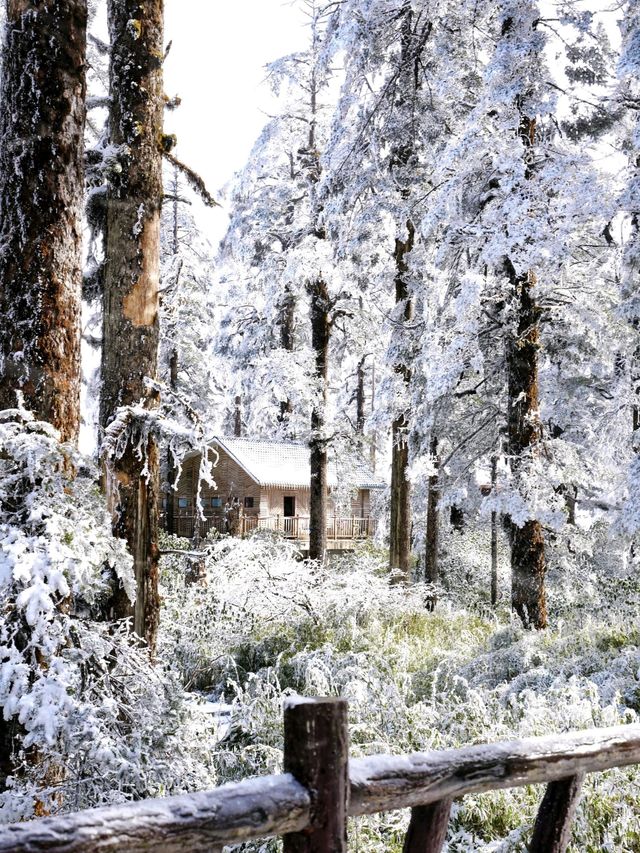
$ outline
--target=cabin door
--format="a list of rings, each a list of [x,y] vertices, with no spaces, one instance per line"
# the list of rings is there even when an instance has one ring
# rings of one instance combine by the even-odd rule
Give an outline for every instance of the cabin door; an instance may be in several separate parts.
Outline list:
[[[284,532],[286,537],[295,538],[297,535],[297,520],[295,517],[295,496],[284,496],[283,506],[284,524]]]

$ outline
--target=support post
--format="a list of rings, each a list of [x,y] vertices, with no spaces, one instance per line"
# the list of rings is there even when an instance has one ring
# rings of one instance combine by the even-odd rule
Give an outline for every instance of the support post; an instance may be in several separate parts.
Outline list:
[[[412,809],[410,822],[403,846],[403,853],[440,853],[446,837],[453,799],[447,798],[424,806],[419,806]]]
[[[311,819],[309,827],[301,832],[284,835],[283,853],[347,853],[347,822],[349,789],[348,766],[348,735],[347,702],[340,698],[318,698],[300,701],[284,706],[284,770],[293,775],[298,782],[308,790],[311,798]]]
[[[529,848],[530,853],[564,853],[570,841],[572,823],[579,800],[585,773],[579,773],[573,776],[551,782],[548,784],[537,815],[532,838]]]

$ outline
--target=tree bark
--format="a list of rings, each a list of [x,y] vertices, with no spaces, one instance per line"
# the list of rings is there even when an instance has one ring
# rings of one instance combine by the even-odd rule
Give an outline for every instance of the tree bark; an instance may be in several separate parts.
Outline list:
[[[280,309],[280,339],[281,347],[288,352],[293,352],[294,348],[295,315],[296,299],[289,286],[286,286]],[[280,406],[279,421],[285,425],[289,417],[293,409],[290,399],[287,399],[280,402]]]
[[[514,319],[513,327],[507,339],[506,351],[508,382],[508,405],[507,422],[508,448],[515,487],[521,486],[522,478],[520,471],[524,460],[534,457],[541,440],[541,427],[539,417],[538,355],[540,347],[540,335],[539,324],[541,311],[536,299],[535,287],[537,280],[533,270],[519,274],[508,256],[505,260],[505,272],[510,285],[510,298]],[[547,627],[546,596],[544,582],[546,567],[543,529],[539,521],[533,518],[519,526],[508,520],[511,541],[512,605],[526,627],[541,629]],[[530,182],[535,176],[536,119],[525,114],[522,109],[523,98],[519,95],[515,100],[520,119],[517,135],[522,147],[525,179]],[[505,18],[502,27],[502,38],[509,37],[515,23],[513,18]]]
[[[534,454],[541,439],[541,428],[538,415],[538,363],[540,310],[535,299],[534,288],[537,280],[532,272],[518,277],[511,263],[507,260],[507,270],[513,289],[514,308],[516,315],[516,328],[507,346],[508,390],[508,446],[515,483],[518,484],[520,468],[525,457]],[[546,568],[543,528],[537,519],[529,519],[521,527],[509,521],[511,548],[512,590],[512,606],[526,627],[541,629],[547,626],[546,599],[544,581]]]
[[[365,415],[365,357],[363,356],[359,361],[357,367],[356,407],[356,431],[361,437],[364,433]]]
[[[146,378],[155,379],[157,372],[160,215],[163,192],[161,166],[162,115],[163,0],[108,0],[108,10],[112,49],[110,71],[110,121],[111,143],[118,152],[119,172],[112,171],[107,208],[106,253],[102,371],[101,425],[107,427],[120,407],[142,402],[147,409],[157,406],[156,394],[147,387]],[[157,502],[159,478],[157,441],[152,436],[146,437],[134,427],[122,456],[114,461],[108,476],[107,490],[115,535],[125,538],[134,559],[137,593],[134,614],[134,629],[153,649],[157,629],[159,606],[157,586],[158,557],[157,540],[158,523]],[[131,608],[123,590],[116,592],[113,607],[115,618],[131,615]]]
[[[415,172],[411,165],[416,157],[415,140],[416,129],[415,98],[422,81],[421,56],[432,29],[431,21],[419,22],[421,15],[415,16],[410,2],[404,2],[401,9],[400,40],[400,53],[397,90],[394,106],[402,116],[403,133],[393,140],[390,167],[395,179],[400,187],[400,197],[404,203],[408,202],[415,179]],[[392,423],[392,446],[390,528],[390,570],[400,570],[399,580],[409,581],[411,568],[411,488],[408,480],[410,413],[404,405]],[[411,364],[402,339],[407,331],[402,327],[413,318],[413,304],[407,283],[408,264],[407,257],[414,247],[415,229],[413,221],[406,219],[406,239],[396,238],[394,250],[395,270],[395,300],[397,308],[396,335],[400,356],[395,363],[395,370],[401,377],[406,389],[411,384]]]
[[[7,0],[5,37],[2,67],[2,106],[0,112],[0,378],[0,409],[16,407],[16,392],[22,392],[27,409],[59,430],[63,440],[77,442],[80,420],[80,339],[82,240],[81,214],[84,192],[84,129],[85,121],[87,0],[43,0],[36,4],[22,0]]]
[[[239,395],[235,397],[234,420],[234,437],[242,437],[242,417],[241,398]]]
[[[491,514],[491,605],[496,606],[498,602],[499,593],[498,588],[498,522],[497,513],[494,509]],[[491,460],[491,495],[495,496],[497,484],[497,465],[498,459],[495,454]]]
[[[312,346],[315,356],[315,378],[317,385],[317,394],[312,408],[311,421],[310,456],[311,479],[310,484],[310,529],[309,558],[325,561],[327,545],[328,462],[327,443],[325,435],[329,345],[331,329],[331,304],[326,283],[320,278],[309,284],[312,340]]]
[[[425,580],[431,584],[437,584],[438,580],[439,517],[439,504],[440,496],[439,473],[437,472],[429,477],[427,503],[427,521],[425,563]],[[438,440],[436,436],[432,436],[430,443],[430,453],[435,466],[439,469],[438,448]]]
[[[165,524],[167,533],[171,535],[175,533],[175,491],[174,487],[177,479],[177,469],[174,462],[170,448],[166,455],[167,476],[168,488],[166,495]],[[169,384],[172,391],[177,391],[178,385],[178,373],[179,357],[177,349],[173,348],[171,352],[169,364]]]
[[[390,531],[390,569],[399,569],[404,580],[409,581],[411,563],[411,486],[408,478],[409,452],[408,444],[409,422],[407,413],[403,412],[394,419],[392,426],[392,441]],[[401,316],[405,322],[411,321],[413,314],[413,308],[406,282],[407,265],[406,256],[413,248],[415,230],[413,224],[407,221],[407,240],[396,239],[394,255],[396,265],[395,294],[396,304],[401,306]],[[400,375],[405,386],[409,386],[411,379],[411,369],[407,363],[398,363],[394,369]]]

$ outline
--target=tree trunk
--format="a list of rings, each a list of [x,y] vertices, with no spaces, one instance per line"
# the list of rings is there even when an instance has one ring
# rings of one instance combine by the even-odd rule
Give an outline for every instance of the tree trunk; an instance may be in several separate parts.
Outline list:
[[[28,409],[60,431],[62,440],[76,443],[80,424],[80,332],[82,264],[81,213],[84,194],[84,129],[85,121],[87,0],[49,0],[35,4],[21,0],[7,0],[1,76],[0,128],[0,409],[17,407],[20,392]],[[51,755],[45,756],[34,746],[21,750],[26,732],[16,717],[0,721],[0,788],[5,791],[7,776],[20,777],[26,765],[42,767],[39,785],[53,791],[64,777],[63,767]],[[31,656],[25,650],[31,643],[31,631],[16,607],[5,609],[1,618],[15,625],[11,635],[26,659],[32,656],[34,670],[48,668],[50,661],[34,641]],[[29,513],[29,506],[18,506],[32,490],[27,473],[24,482],[14,484],[16,518]],[[46,796],[35,798],[34,811],[38,817],[47,814]],[[49,658],[59,654],[54,633]],[[62,612],[69,603],[65,598],[57,606]],[[47,798],[60,805],[60,795]]]
[[[364,433],[365,413],[365,357],[363,356],[358,363],[357,367],[356,410],[356,431],[361,437]]]
[[[409,455],[408,448],[409,422],[405,411],[393,419],[392,430],[391,496],[390,519],[390,569],[400,569],[404,580],[409,581],[411,565],[411,487],[408,478]],[[395,290],[396,304],[400,306],[403,319],[406,323],[412,319],[413,309],[406,282],[407,265],[406,256],[413,248],[415,230],[410,220],[407,224],[408,235],[404,242],[396,238],[394,255],[396,264]],[[400,375],[405,386],[409,386],[411,375],[410,367],[405,362],[396,364],[395,370]]]
[[[160,214],[163,191],[161,170],[163,25],[163,0],[108,0],[108,10],[112,49],[110,72],[110,121],[111,143],[118,152],[119,173],[112,172],[107,212],[101,415],[101,426],[108,427],[120,406],[142,403],[149,409],[157,405],[157,395],[146,386],[146,377],[155,379],[157,371]],[[108,476],[107,492],[113,515],[114,534],[126,539],[134,560],[137,594],[134,612],[134,629],[153,649],[157,629],[159,605],[157,586],[158,557],[157,540],[158,450],[155,437],[142,438],[142,433],[134,426],[123,455],[114,461]],[[116,592],[113,605],[115,618],[127,616],[132,612],[123,590]],[[142,459],[136,444],[142,439]]]
[[[536,300],[535,289],[537,279],[533,270],[518,274],[510,258],[505,258],[505,272],[511,286],[510,298],[515,325],[507,339],[506,351],[508,382],[508,406],[507,419],[508,449],[516,489],[522,485],[522,463],[536,455],[541,438],[541,428],[539,419],[538,354],[540,347],[539,321],[541,312]],[[511,547],[512,593],[512,608],[517,612],[525,626],[541,629],[547,626],[546,599],[544,581],[546,568],[543,529],[538,519],[529,519],[521,527],[509,520]],[[530,182],[535,175],[536,118],[525,115],[521,110],[522,98],[517,96],[516,106],[520,113],[520,121],[517,133],[525,166],[525,179]],[[513,18],[505,18],[502,27],[502,37],[508,37],[515,23]]]
[[[280,311],[280,331],[281,345],[284,350],[288,352],[293,352],[294,346],[295,312],[296,300],[289,286],[287,286],[282,301]],[[292,411],[292,406],[291,402],[288,398],[280,402],[280,411],[278,420],[285,425]]]
[[[167,533],[171,535],[175,534],[175,491],[174,487],[177,479],[177,469],[174,462],[171,450],[169,449],[166,456],[167,474],[168,489],[166,495],[165,524]],[[171,352],[169,366],[169,384],[172,391],[177,391],[178,385],[178,351],[174,348]]]
[[[370,409],[372,413],[375,411],[376,397],[376,374],[375,361],[373,361],[371,368],[371,400]],[[377,433],[374,429],[372,436],[370,456],[371,469],[375,475],[376,467],[377,434]]]
[[[534,293],[536,279],[533,273],[517,276],[511,263],[507,260],[507,271],[514,289],[514,305],[517,321],[515,333],[508,342],[507,351],[508,383],[508,435],[509,455],[516,485],[519,481],[519,472],[524,457],[535,453],[541,438],[541,430],[538,414],[538,386],[539,310]],[[526,627],[543,628],[547,626],[546,600],[544,582],[546,565],[542,526],[537,519],[529,519],[521,527],[510,521],[512,584],[512,606]]]
[[[27,409],[59,430],[63,440],[76,442],[80,424],[80,384],[81,242],[81,214],[84,192],[84,145],[87,0],[42,0],[37,4],[23,0],[7,0],[0,119],[0,326],[0,409],[16,407],[16,392],[22,392]]]
[[[427,521],[425,563],[425,580],[431,584],[437,584],[438,580],[439,517],[439,508],[440,492],[439,475],[437,472],[429,477],[427,504]],[[432,436],[430,444],[430,452],[434,465],[439,469],[438,448],[438,440],[436,436]]]
[[[494,509],[491,514],[491,605],[496,606],[498,602],[499,593],[498,588],[498,522],[497,513]],[[491,495],[495,496],[497,484],[497,464],[498,460],[496,454],[491,458]]]
[[[242,437],[242,416],[241,399],[240,395],[235,397],[234,420],[234,437]]]
[[[324,561],[326,557],[327,543],[327,517],[328,465],[327,443],[325,434],[329,344],[331,328],[330,311],[331,304],[326,283],[320,278],[309,285],[311,318],[312,346],[315,356],[315,377],[317,389],[311,417],[310,460],[311,473],[310,488],[310,529],[309,558]]]

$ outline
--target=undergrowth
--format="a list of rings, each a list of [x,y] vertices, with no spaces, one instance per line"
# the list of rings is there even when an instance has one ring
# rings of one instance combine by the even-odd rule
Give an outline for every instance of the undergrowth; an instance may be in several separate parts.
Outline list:
[[[368,550],[342,557],[325,568],[299,558],[292,546],[269,537],[206,541],[207,586],[185,585],[183,558],[174,555],[163,560],[164,609],[160,653],[173,661],[186,687],[232,707],[232,722],[223,738],[212,744],[212,762],[218,782],[282,770],[282,701],[288,695],[344,695],[349,701],[351,753],[354,757],[384,752],[397,754],[633,722],[640,706],[639,583],[622,550],[602,529],[586,560],[579,546],[580,532],[574,532],[571,550],[564,539],[550,547],[550,601],[552,629],[527,633],[510,616],[505,598],[495,611],[488,605],[486,581],[476,575],[482,556],[475,534],[445,539],[443,570],[448,576],[435,612],[428,611],[423,587],[389,585],[384,553]],[[465,797],[454,805],[446,851],[525,851],[542,790],[537,786]],[[639,851],[640,775],[633,767],[588,777],[574,827],[571,851]],[[399,812],[353,820],[349,833],[351,849],[361,851],[401,851],[408,814]],[[563,592],[581,581],[581,606],[569,607]],[[278,841],[242,845],[239,850],[276,850]],[[502,548],[500,574],[503,591],[507,572]],[[184,541],[173,539],[170,548],[186,547]],[[469,579],[468,565],[476,571]]]

